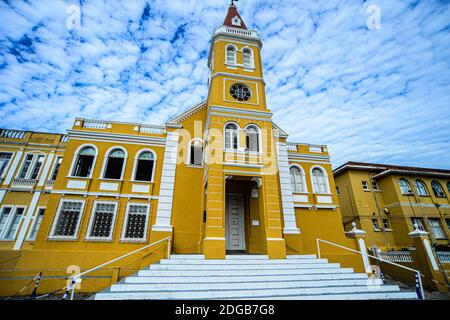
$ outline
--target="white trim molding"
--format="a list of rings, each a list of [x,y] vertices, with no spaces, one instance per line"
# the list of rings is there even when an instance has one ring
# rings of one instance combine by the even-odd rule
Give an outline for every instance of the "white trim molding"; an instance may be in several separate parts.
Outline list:
[[[290,177],[289,167],[287,146],[285,142],[276,141],[276,144],[278,161],[280,184],[282,205],[283,213],[284,225],[283,234],[300,234],[300,230],[297,226],[294,205],[293,195]]]
[[[166,145],[164,153],[161,181],[160,192],[156,216],[156,221],[152,228],[153,231],[161,231],[172,232],[172,227],[171,223],[172,213],[173,198],[177,161],[179,138],[179,131],[174,131],[172,132],[167,132],[167,136]]]

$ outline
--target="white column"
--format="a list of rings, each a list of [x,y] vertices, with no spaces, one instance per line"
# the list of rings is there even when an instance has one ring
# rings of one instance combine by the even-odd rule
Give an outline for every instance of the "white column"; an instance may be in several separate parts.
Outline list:
[[[277,149],[278,163],[280,182],[281,193],[284,225],[283,234],[300,234],[300,230],[297,226],[294,206],[293,195],[290,178],[288,157],[287,144],[277,140],[276,145]]]
[[[19,250],[21,247],[26,236],[27,231],[34,213],[37,204],[40,197],[41,193],[40,191],[36,191],[34,194],[27,211],[25,218],[14,246],[14,250]]]
[[[53,152],[48,155],[41,175],[38,183],[37,186],[43,186],[46,179],[52,163],[54,156],[54,152]]]
[[[7,185],[10,183],[17,168],[22,157],[23,153],[23,151],[20,151],[16,152],[12,163],[7,174],[5,179],[4,184]]]
[[[160,188],[160,191],[158,199],[158,204],[156,216],[156,221],[152,228],[153,231],[164,231],[168,232],[172,231],[171,219],[172,211],[174,187],[176,170],[177,158],[178,150],[179,132],[168,132],[167,137],[164,155]]]

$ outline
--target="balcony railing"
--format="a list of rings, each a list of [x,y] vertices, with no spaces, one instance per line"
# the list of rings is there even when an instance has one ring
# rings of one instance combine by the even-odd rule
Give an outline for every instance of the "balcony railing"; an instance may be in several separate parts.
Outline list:
[[[46,188],[47,188],[49,189],[54,187],[54,185],[55,181],[53,180],[49,180],[46,182],[46,186],[45,184]]]
[[[226,26],[221,26],[215,30],[215,34],[222,33],[227,33],[235,35],[250,37],[259,39],[259,35],[258,35],[257,31],[253,30],[247,30],[239,28],[230,27]]]
[[[83,126],[84,128],[97,129],[108,129],[112,127],[108,122],[95,120],[84,120],[83,122]]]
[[[167,131],[166,130],[165,128],[161,126],[147,125],[142,125],[139,127],[139,131],[140,133],[159,134],[163,134]]]
[[[407,251],[390,251],[388,252],[378,252],[377,254],[379,258],[389,261],[394,262],[412,262],[411,252]]]
[[[448,251],[436,251],[436,253],[440,262],[443,263],[450,263],[450,252]]]
[[[14,130],[4,129],[0,129],[0,137],[4,138],[15,139],[23,139],[26,133],[26,131]]]
[[[12,187],[14,188],[27,189],[33,189],[36,184],[37,180],[35,179],[27,179],[15,178],[12,183]]]
[[[249,150],[235,150],[227,149],[225,150],[224,151],[224,162],[230,164],[230,163],[235,164],[258,165],[262,165],[263,161],[262,153],[247,151]]]
[[[298,151],[297,146],[296,144],[287,144],[287,149],[288,151],[292,151],[296,152]]]

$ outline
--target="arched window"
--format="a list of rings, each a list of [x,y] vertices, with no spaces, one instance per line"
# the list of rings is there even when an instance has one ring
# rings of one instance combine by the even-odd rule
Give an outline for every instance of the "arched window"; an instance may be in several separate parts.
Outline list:
[[[318,168],[313,168],[312,173],[313,189],[315,193],[327,193],[328,191],[328,187],[327,179],[322,169]]]
[[[305,178],[304,174],[302,170],[296,166],[291,166],[290,169],[290,174],[292,190],[295,193],[306,192]]]
[[[253,125],[251,125],[246,128],[246,147],[248,151],[260,152],[259,151],[259,131],[257,127]]]
[[[229,64],[236,64],[236,48],[232,45],[228,45],[226,48],[226,63]]]
[[[225,149],[238,149],[238,127],[236,124],[232,123],[228,123],[225,127]]]
[[[72,175],[76,177],[90,177],[91,175],[94,162],[96,155],[97,154],[95,149],[94,148],[90,146],[86,146],[81,149],[78,153],[76,157],[76,161],[74,166],[73,169]]]
[[[124,167],[125,157],[126,157],[125,152],[121,149],[118,148],[111,150],[106,161],[106,166],[103,177],[107,179],[121,179]]]
[[[153,181],[153,178],[156,158],[153,152],[145,150],[140,152],[136,160],[135,166],[135,170],[134,181],[144,181],[149,182]]]
[[[422,180],[417,180],[415,181],[415,185],[418,195],[421,196],[427,196],[429,195],[428,190],[425,184]]]
[[[431,183],[432,189],[435,196],[441,198],[445,198],[446,196],[444,191],[440,183],[435,180],[434,179]]]
[[[203,142],[199,139],[195,139],[190,142],[189,151],[189,164],[191,165],[202,166],[203,164]]]
[[[402,194],[405,195],[409,195],[413,193],[409,182],[406,179],[402,178],[399,180],[399,184]]]
[[[252,67],[253,65],[253,60],[252,51],[248,48],[244,48],[242,52],[243,52],[243,65],[246,67]]]

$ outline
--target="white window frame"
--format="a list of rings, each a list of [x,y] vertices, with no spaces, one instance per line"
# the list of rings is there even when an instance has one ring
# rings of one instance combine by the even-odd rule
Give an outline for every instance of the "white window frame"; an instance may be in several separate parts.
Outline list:
[[[45,215],[46,207],[44,206],[40,206],[38,207],[37,207],[33,216],[33,222],[31,223],[31,227],[28,232],[28,234],[26,240],[29,241],[35,241],[37,236],[37,234],[36,233],[36,237],[32,238],[31,236],[36,226],[38,218],[39,218],[39,211],[43,209],[44,211],[44,217]],[[39,228],[42,226],[42,220]],[[37,230],[38,233],[40,231],[38,230]]]
[[[4,153],[12,155],[11,156],[3,172],[1,173],[0,178],[0,182],[1,184],[1,179],[5,178],[10,168],[11,164],[12,163],[15,156],[15,152],[5,151],[1,151],[0,153]]]
[[[363,190],[366,191],[370,191],[370,189],[368,181],[361,181]]]
[[[424,181],[420,179],[416,179],[414,182],[414,186],[418,195],[421,196],[428,196],[430,195],[428,189],[425,182]],[[424,195],[420,190],[422,189],[418,187],[419,184],[422,185],[423,188],[425,192]]]
[[[432,180],[431,182],[431,186],[433,193],[433,195],[437,198],[447,198],[447,196],[443,187],[442,188],[442,184],[436,180]],[[437,195],[435,189],[434,187],[433,189],[433,185],[436,185],[442,191],[442,195]]]
[[[240,133],[241,129],[238,123],[237,123],[233,121],[229,121],[225,123],[223,128],[224,138],[223,142],[224,144],[224,150],[230,152],[235,152],[239,150],[240,150]],[[226,133],[226,126],[230,124],[234,124],[237,128],[236,127],[237,143],[237,148],[235,149],[232,147],[233,143],[233,141],[231,141],[231,148],[227,148],[226,145],[227,134]]]
[[[105,180],[122,181],[127,163],[128,155],[127,151],[124,147],[120,146],[114,146],[110,148],[105,152],[101,173],[99,179]],[[106,172],[108,162],[110,153],[117,149],[118,149],[124,152],[124,155],[122,168],[121,172],[120,179],[106,178],[104,176]]]
[[[85,240],[91,241],[108,242],[113,240],[114,235],[115,231],[115,227],[117,216],[118,209],[119,205],[119,202],[115,201],[94,201],[91,211],[89,222],[87,230],[85,237]],[[111,204],[115,206],[113,216],[111,228],[111,231],[109,237],[98,237],[90,236],[90,234],[92,230],[94,219],[95,212],[97,205],[98,204]]]
[[[95,144],[87,143],[89,144],[84,144],[79,146],[76,150],[73,156],[72,161],[68,175],[69,178],[86,179],[91,179],[95,170],[98,154],[98,149]],[[73,173],[74,168],[78,160],[78,156],[80,151],[86,147],[90,147],[94,148],[95,152],[95,153],[90,174],[88,177],[84,177],[74,176]]]
[[[225,64],[228,65],[234,66],[237,65],[237,51],[238,51],[237,47],[233,44],[227,44],[225,47]],[[228,60],[228,49],[229,47],[233,47],[234,49],[234,62]]]
[[[147,148],[143,148],[145,149],[140,149],[136,154],[134,160],[133,170],[132,171],[130,181],[138,183],[154,183],[156,169],[157,161],[157,155],[155,151],[151,149]],[[140,154],[144,152],[150,152],[152,153],[154,157],[154,161],[152,171],[152,177],[150,181],[146,181],[136,180],[136,175],[137,165],[139,158]]]
[[[293,166],[294,167],[300,170],[303,187],[304,190],[302,191],[297,191],[293,189],[292,192],[298,194],[304,194],[309,193],[306,181],[306,175],[304,170],[303,167],[297,164],[293,164],[289,166],[289,171],[290,179],[292,179],[292,177],[290,170]],[[291,181],[291,186],[292,184],[292,180]]]
[[[244,47],[243,47],[241,51],[242,51],[242,64],[244,68],[253,69],[255,68],[254,53],[253,49],[247,46],[246,46]],[[250,64],[248,64],[248,65],[244,63],[244,50],[247,49],[250,51]]]
[[[3,205],[0,209],[0,214],[2,213],[5,207],[7,208],[11,208],[10,215],[7,221],[6,221],[4,230],[1,232],[0,237],[0,241],[16,241],[17,235],[21,229],[26,212],[27,206],[19,205]],[[9,232],[9,230],[12,226],[13,219],[16,215],[17,209],[19,209],[22,208],[23,210],[22,216],[19,221],[17,229],[14,234],[13,238],[5,239],[4,237],[7,231]]]
[[[374,231],[381,231],[380,225],[378,219],[376,218],[371,218],[371,221],[373,228]]]
[[[401,178],[398,180],[398,184],[402,195],[413,195],[413,191],[411,185],[411,184],[408,180],[404,178]],[[407,183],[409,190],[409,192],[404,192],[404,190],[403,190],[401,185],[402,181],[405,181]]]
[[[262,141],[261,128],[257,125],[253,123],[251,123],[247,125],[246,126],[244,130],[245,130],[246,140],[247,138],[247,129],[250,127],[254,127],[257,131],[258,138],[257,136],[258,142],[258,150],[256,151],[251,151],[246,149],[247,152],[253,154],[261,154],[263,153],[262,148]],[[239,139],[238,141],[238,147],[239,145]],[[238,135],[239,137],[239,132]],[[247,149],[247,146],[246,147]]]
[[[431,230],[435,239],[447,239],[446,235],[442,227],[441,222],[439,218],[428,218],[428,222]],[[438,223],[436,224],[438,225],[433,225],[434,222]],[[436,228],[439,231],[437,232],[436,233]]]
[[[327,171],[322,166],[314,165],[316,166],[312,166],[310,170],[310,175],[313,191],[314,194],[323,194],[330,195],[330,187],[328,175]],[[325,182],[326,191],[324,192],[319,192],[316,190],[315,190],[313,178],[313,170],[316,169],[316,168],[321,170],[322,171],[324,176]]]
[[[372,183],[372,187],[374,191],[381,191],[380,187],[379,186],[378,181],[372,180],[371,183]]]
[[[56,180],[51,180],[51,179],[53,176],[56,169],[57,163],[58,163],[58,159],[62,158],[61,159],[61,162],[59,170],[60,170],[61,168],[62,163],[63,159],[63,155],[57,155],[55,158],[55,160],[52,167],[51,173],[49,177],[49,181],[54,181]],[[59,172],[58,170],[58,175],[59,173]]]
[[[121,234],[120,242],[129,242],[140,243],[145,242],[147,241],[148,233],[148,229],[150,217],[151,204],[149,203],[132,202],[128,202],[126,208],[125,214],[124,221]],[[144,233],[144,237],[142,238],[125,238],[125,236],[129,215],[129,210],[131,205],[146,206],[147,209],[146,214],[146,219]]]
[[[426,232],[427,230],[425,227],[424,223],[423,218],[411,217],[411,221],[413,226],[413,229],[415,228],[414,225],[417,223],[419,230],[424,231]]]
[[[78,236],[80,228],[81,222],[83,219],[86,202],[85,200],[75,199],[61,199],[59,202],[57,209],[56,214],[54,218],[50,232],[50,234],[48,237],[49,240],[55,240],[76,241],[78,238]],[[72,236],[58,236],[54,235],[55,230],[61,213],[61,209],[64,202],[73,202],[82,203],[82,204],[79,217],[75,231],[75,234]]]
[[[188,166],[195,167],[203,167],[205,162],[205,145],[202,139],[198,138],[193,138],[189,143],[188,145],[187,160],[186,162]],[[192,143],[194,142],[200,142],[202,145],[202,162],[200,165],[191,163],[191,155]]]
[[[38,158],[40,156],[44,157],[40,168],[36,178],[32,180],[39,180],[41,172],[45,164],[46,159],[48,154],[36,152],[28,152],[24,154],[20,167],[16,174],[16,178],[19,178],[20,175],[25,165],[26,159],[28,155],[32,155],[33,157],[31,161],[30,165],[28,168],[24,178],[20,178],[20,179],[30,180],[31,180],[31,176],[33,172]]]

